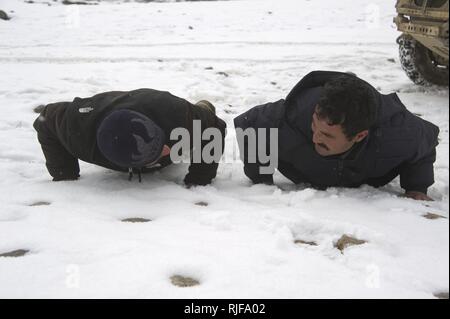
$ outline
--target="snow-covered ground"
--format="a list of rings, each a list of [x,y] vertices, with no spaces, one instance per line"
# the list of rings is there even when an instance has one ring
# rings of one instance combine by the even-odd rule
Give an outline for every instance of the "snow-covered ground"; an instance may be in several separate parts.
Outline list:
[[[65,6],[55,2],[30,4],[13,0],[0,0],[0,8],[13,18],[8,21],[0,20],[0,211],[0,254],[20,249],[30,250],[25,256],[17,258],[0,257],[0,298],[26,297],[105,298],[428,298],[449,290],[449,89],[421,88],[411,83],[399,66],[395,40],[398,34],[392,22],[395,13],[393,1],[377,0],[366,2],[351,0],[254,0],[211,2],[151,3],[104,3],[94,6]],[[221,166],[213,186],[185,189],[181,182],[187,169],[186,165],[170,167],[152,176],[145,176],[142,184],[127,181],[127,176],[87,164],[81,163],[82,178],[75,182],[54,183],[50,181],[32,123],[37,115],[32,111],[35,106],[111,90],[126,90],[147,87],[168,91],[193,102],[207,98],[217,106],[219,115],[229,124],[225,157],[232,158],[234,149],[233,118],[253,106],[284,97],[303,75],[317,69],[355,72],[384,92],[396,91],[409,109],[442,128],[435,170],[436,182],[429,192],[436,202],[426,203],[402,198],[398,180],[385,188],[335,189],[320,191],[292,185],[280,175],[275,176],[278,186],[252,186],[243,174],[242,163],[229,160]],[[366,240],[366,244],[348,248],[342,253],[333,246],[343,234]],[[190,288],[175,287],[169,278],[174,275],[190,276],[201,284]],[[123,223],[121,219],[134,217],[152,219],[147,223]],[[422,217],[429,212],[446,217],[433,220]],[[295,244],[295,240],[312,241],[318,245]]]

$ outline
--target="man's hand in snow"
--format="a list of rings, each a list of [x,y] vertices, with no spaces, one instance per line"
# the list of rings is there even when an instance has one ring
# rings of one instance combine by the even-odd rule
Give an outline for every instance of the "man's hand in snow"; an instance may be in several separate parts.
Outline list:
[[[408,192],[404,192],[406,193],[402,196],[404,197],[409,198],[416,200],[423,201],[435,201],[427,195],[421,192],[411,191]]]
[[[69,181],[74,181],[78,180],[80,176],[63,176],[59,177],[54,177],[53,180],[54,182]]]

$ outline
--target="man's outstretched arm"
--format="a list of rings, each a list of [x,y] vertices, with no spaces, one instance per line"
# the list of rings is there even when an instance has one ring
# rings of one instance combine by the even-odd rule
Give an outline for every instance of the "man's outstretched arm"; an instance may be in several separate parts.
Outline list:
[[[201,129],[202,133],[209,128],[214,128],[220,130],[220,138],[222,145],[220,156],[223,155],[225,145],[226,123],[217,116],[213,105],[206,101],[202,101],[192,106],[191,113],[191,117],[188,121],[199,120],[201,123]],[[196,185],[204,186],[210,184],[216,176],[219,163],[216,161],[209,163],[205,162],[202,155],[200,163],[194,163],[193,161],[189,167],[189,171],[184,180],[185,184],[189,186],[198,186]],[[201,147],[201,151],[203,154],[204,147],[211,141],[207,140],[202,140]]]
[[[439,128],[430,123],[423,120],[421,120],[414,127],[416,134],[415,140],[416,142],[416,150],[414,156],[400,167],[400,178],[401,186],[405,191],[405,197],[411,198],[417,200],[424,200],[429,201],[433,200],[427,195],[428,188],[434,184],[434,163],[436,160],[436,149],[438,142]]]
[[[418,161],[413,163],[408,163],[404,164],[400,170],[400,179],[402,188],[405,189],[404,197],[415,199],[415,200],[432,201],[432,200],[427,194],[428,187],[430,187],[434,182],[434,169],[433,164],[436,159],[436,151],[434,148],[429,154]]]
[[[255,184],[262,184],[273,185],[273,174],[262,174],[260,169],[269,164],[262,164],[258,158],[258,139],[260,138],[258,129],[262,128],[266,129],[266,134],[269,133],[271,128],[277,128],[279,120],[281,119],[285,111],[284,100],[280,100],[273,103],[269,103],[255,107],[235,118],[234,122],[236,130],[236,134],[238,139],[241,159],[244,164],[244,172],[249,179]],[[253,134],[256,140],[250,141],[250,136]],[[270,136],[266,135],[266,143],[270,140]],[[249,156],[250,152],[255,152],[254,156]],[[254,143],[256,145],[250,145],[250,143]],[[252,129],[253,133],[248,131]],[[242,137],[238,135],[242,133]]]

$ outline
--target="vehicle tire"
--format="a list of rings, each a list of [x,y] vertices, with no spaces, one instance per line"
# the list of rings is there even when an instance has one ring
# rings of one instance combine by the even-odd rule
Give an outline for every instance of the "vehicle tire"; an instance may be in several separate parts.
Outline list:
[[[408,36],[403,35],[398,38],[400,61],[403,69],[407,75],[415,84],[427,86],[432,85],[449,86],[449,70],[448,65],[444,65],[438,62],[438,59],[434,53],[416,40]]]

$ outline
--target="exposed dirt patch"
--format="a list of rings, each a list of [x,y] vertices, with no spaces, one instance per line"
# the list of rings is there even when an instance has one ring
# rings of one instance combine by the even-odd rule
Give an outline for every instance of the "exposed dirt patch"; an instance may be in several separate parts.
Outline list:
[[[361,245],[362,245],[368,242],[367,241],[358,239],[348,235],[344,235],[335,243],[335,247],[341,251],[343,253],[345,249],[352,246]]]

